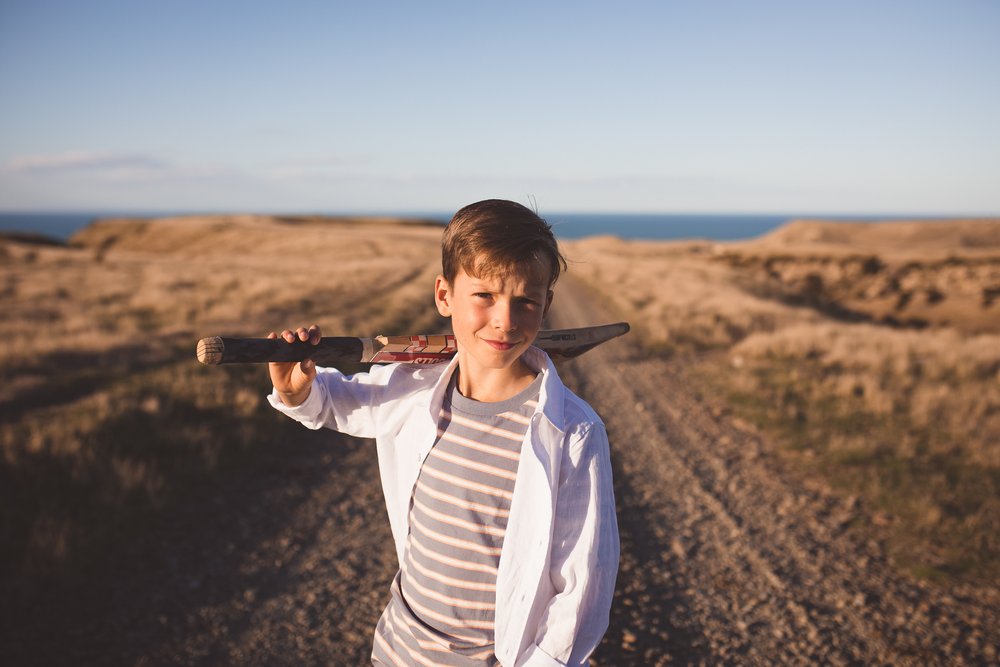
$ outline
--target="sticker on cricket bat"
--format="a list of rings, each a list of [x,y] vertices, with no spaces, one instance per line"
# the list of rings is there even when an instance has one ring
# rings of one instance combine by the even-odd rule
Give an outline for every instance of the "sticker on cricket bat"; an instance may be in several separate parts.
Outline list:
[[[457,344],[454,335],[414,335],[412,336],[379,336],[375,338],[384,346],[367,361],[371,363],[387,363],[400,362],[433,364],[445,361],[453,356],[457,350]]]

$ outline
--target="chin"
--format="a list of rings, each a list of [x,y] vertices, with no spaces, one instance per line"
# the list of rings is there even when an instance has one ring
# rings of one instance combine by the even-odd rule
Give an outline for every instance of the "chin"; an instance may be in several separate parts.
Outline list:
[[[487,345],[489,353],[485,358],[481,358],[481,362],[486,367],[497,369],[504,369],[514,365],[524,352],[524,348],[520,347],[500,352]]]

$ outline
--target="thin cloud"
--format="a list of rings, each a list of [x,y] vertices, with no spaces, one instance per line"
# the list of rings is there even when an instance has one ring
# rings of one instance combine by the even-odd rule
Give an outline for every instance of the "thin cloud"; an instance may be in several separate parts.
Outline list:
[[[5,166],[5,171],[18,173],[31,172],[53,172],[66,171],[89,172],[147,172],[164,170],[170,167],[168,163],[156,157],[137,154],[122,154],[73,151],[55,154],[31,155],[14,157]]]

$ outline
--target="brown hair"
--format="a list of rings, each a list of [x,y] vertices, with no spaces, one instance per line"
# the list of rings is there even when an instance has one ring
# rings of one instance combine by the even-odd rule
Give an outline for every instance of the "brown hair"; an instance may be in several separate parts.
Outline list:
[[[452,284],[460,268],[473,277],[496,277],[505,278],[520,268],[535,273],[537,262],[543,262],[549,267],[548,288],[555,283],[561,271],[567,269],[566,261],[560,252],[550,225],[530,209],[513,201],[490,199],[468,205],[457,211],[445,229],[442,241],[442,272],[446,281]]]

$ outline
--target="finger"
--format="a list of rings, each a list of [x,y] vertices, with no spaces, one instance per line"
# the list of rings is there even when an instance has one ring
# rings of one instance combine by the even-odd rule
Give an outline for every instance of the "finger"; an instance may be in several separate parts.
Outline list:
[[[267,336],[268,339],[273,339],[277,338],[277,335],[272,330]]]
[[[304,342],[309,340],[309,332],[303,327],[299,327],[296,332],[298,339]]]
[[[309,329],[309,340],[313,345],[317,345],[322,337],[321,330],[319,325],[312,325]]]
[[[296,339],[296,335],[291,331],[286,329],[282,332],[281,336],[286,342],[293,343]]]

